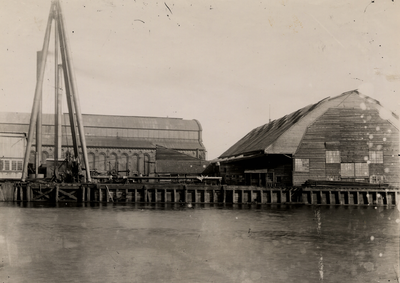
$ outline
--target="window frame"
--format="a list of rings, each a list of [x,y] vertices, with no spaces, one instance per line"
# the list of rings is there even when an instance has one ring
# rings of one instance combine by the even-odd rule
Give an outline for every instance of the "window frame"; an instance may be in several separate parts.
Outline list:
[[[294,165],[295,172],[300,172],[304,173],[305,172],[309,172],[309,170],[310,164],[309,159],[303,158],[296,158],[294,159],[295,167]]]
[[[341,163],[341,158],[340,151],[338,150],[328,150],[326,151],[325,162],[328,164]],[[335,153],[337,154],[332,154]]]
[[[9,159],[5,158],[7,159],[0,159],[0,171],[11,171],[13,172],[22,171],[23,164],[23,160],[17,159]]]
[[[352,163],[341,163],[340,174],[342,179],[343,178],[368,178],[370,177],[369,172],[369,167],[368,163],[364,162],[362,163],[358,162]]]
[[[379,164],[383,164],[384,162],[383,151],[381,150],[374,150],[376,151],[370,150],[369,153],[369,161],[370,163]],[[378,155],[379,152],[379,157]]]
[[[340,163],[341,165],[340,172],[341,178],[351,178],[355,177],[355,168],[354,163]],[[345,168],[346,167],[348,168]]]
[[[354,163],[355,171],[355,177],[369,178],[369,168],[368,163]],[[366,175],[365,173],[366,170]]]

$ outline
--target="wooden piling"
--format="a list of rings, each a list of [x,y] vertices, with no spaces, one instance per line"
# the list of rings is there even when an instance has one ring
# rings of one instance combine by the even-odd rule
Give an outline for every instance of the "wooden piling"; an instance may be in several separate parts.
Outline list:
[[[23,195],[23,187],[21,187],[19,191],[20,197],[20,201],[23,201],[24,200]],[[29,185],[29,183],[26,187],[26,191],[28,189]]]
[[[320,197],[320,204],[325,205],[327,204],[327,201],[326,192],[320,191],[319,195]]]
[[[187,194],[188,195],[187,187],[185,184],[183,187],[183,195],[184,201],[186,204],[187,201],[187,196],[188,198]]]
[[[90,202],[91,200],[91,189],[88,185],[88,187],[86,187],[86,193],[87,191],[86,197],[86,201]]]
[[[26,188],[26,199],[29,203],[31,201],[31,197],[30,190],[31,192],[31,187],[28,185]]]
[[[14,186],[14,192],[13,201],[17,201],[18,199],[18,190],[19,186],[17,185],[18,186]]]
[[[233,198],[232,202],[235,203],[244,203],[244,190],[237,190],[239,191],[233,190],[232,193],[232,198]],[[237,191],[237,195],[236,193]]]
[[[211,201],[211,197],[212,191],[204,190],[203,193],[204,203],[210,203]]]
[[[81,186],[81,190],[82,198],[81,197],[82,202],[85,202],[85,187],[83,186]]]
[[[57,184],[55,187],[55,202],[57,203],[59,200],[59,187]]]
[[[298,190],[279,188],[261,188],[223,185],[216,187],[183,184],[183,183],[167,186],[160,184],[132,184],[111,185],[101,184],[94,185],[82,184],[51,184],[45,185],[38,183],[17,183],[11,188],[10,196],[13,201],[26,201],[49,200],[57,203],[62,199],[71,199],[80,202],[91,202],[95,201],[104,202],[115,202],[113,198],[122,202],[149,202],[160,203],[179,202],[210,203],[227,203],[242,204],[255,202],[263,204],[283,204],[287,202],[295,202],[316,205],[383,205],[388,206],[399,203],[399,191],[391,189],[341,188],[322,188],[314,187]],[[299,193],[302,197],[298,198]]]
[[[149,193],[147,188],[145,184],[143,187],[144,191],[144,202],[147,202],[145,203],[149,202],[149,198],[148,195]]]
[[[392,198],[393,194],[392,192],[387,192],[387,202],[389,206],[393,205],[393,196]]]
[[[336,204],[343,205],[343,196],[341,191],[338,191],[337,194],[337,200]]]
[[[336,200],[335,204],[341,205],[342,204],[341,197],[341,193],[342,192],[339,191],[335,192],[335,196]]]

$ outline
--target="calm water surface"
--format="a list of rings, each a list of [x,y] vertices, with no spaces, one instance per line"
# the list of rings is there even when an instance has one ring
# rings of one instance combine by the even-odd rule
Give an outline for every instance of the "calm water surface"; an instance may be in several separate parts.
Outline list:
[[[196,205],[192,207],[167,205],[98,205],[94,206],[61,204],[56,207],[37,203],[33,205],[9,203],[0,203],[0,282],[398,282],[400,220],[398,208],[353,207],[271,206],[230,206]]]

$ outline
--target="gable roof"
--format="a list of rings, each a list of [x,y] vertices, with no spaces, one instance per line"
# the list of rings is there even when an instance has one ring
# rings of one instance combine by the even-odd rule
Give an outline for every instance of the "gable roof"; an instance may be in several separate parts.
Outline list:
[[[159,146],[157,146],[156,151],[156,172],[160,174],[166,173],[171,174],[201,174],[204,170],[209,164],[209,161],[202,160],[198,158],[190,156],[174,150]]]
[[[333,107],[355,107],[353,99],[348,98],[355,97],[360,101],[365,101],[373,105],[378,111],[383,108],[378,101],[361,94],[356,90],[342,93],[342,94],[332,98],[326,98],[314,104],[309,105],[298,110],[281,118],[256,128],[251,131],[221,155],[219,158],[245,157],[250,155],[267,153],[272,154],[294,154],[308,126],[329,109]],[[398,127],[398,116],[391,112],[389,121]]]
[[[175,150],[167,148],[161,146],[157,146],[156,151],[156,160],[171,160],[180,161],[185,160],[194,161],[198,161],[199,159],[200,158],[193,157]]]

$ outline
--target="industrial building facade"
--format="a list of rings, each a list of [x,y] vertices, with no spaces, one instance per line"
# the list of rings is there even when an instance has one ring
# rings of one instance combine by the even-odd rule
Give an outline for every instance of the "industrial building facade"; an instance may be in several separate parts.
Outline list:
[[[299,186],[310,180],[319,181],[346,182],[356,182],[372,184],[386,184],[390,186],[399,187],[399,117],[394,113],[382,107],[379,102],[363,95],[354,90],[332,98],[328,98],[271,122],[254,129],[225,152],[219,157],[220,173],[227,184],[241,184],[265,186],[271,185],[288,186]]]
[[[206,150],[202,142],[202,128],[198,120],[186,120],[178,118],[145,117],[123,116],[88,115],[83,114],[83,121],[88,152],[89,165],[92,171],[103,172],[120,171],[121,175],[139,174],[146,176],[152,176],[157,173],[157,149],[161,150],[165,148],[178,152],[178,158],[186,160],[188,168],[193,168],[193,164],[199,167],[198,172],[206,165]],[[11,134],[27,135],[29,127],[30,113],[0,113],[0,133]],[[54,115],[48,114],[43,114],[42,131],[42,165],[48,159],[54,159]],[[65,158],[67,152],[73,152],[71,133],[68,115],[64,114],[62,133],[63,138],[61,158]],[[36,159],[33,145],[29,162],[35,166]],[[2,171],[12,171],[12,167],[6,169],[3,164]],[[18,154],[19,160],[24,155]],[[182,168],[183,174],[186,168]]]

